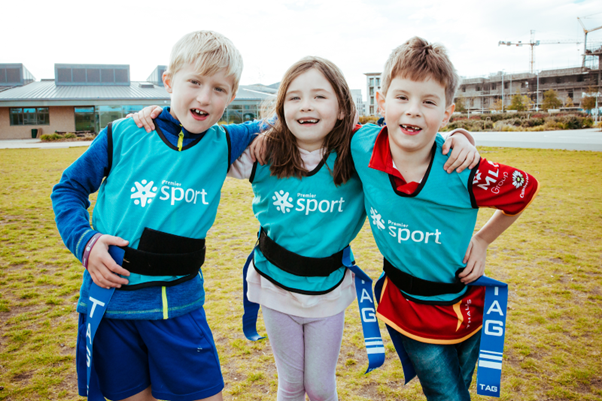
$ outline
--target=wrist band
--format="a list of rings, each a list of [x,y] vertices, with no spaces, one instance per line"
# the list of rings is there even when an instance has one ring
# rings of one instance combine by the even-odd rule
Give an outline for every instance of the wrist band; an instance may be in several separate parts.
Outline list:
[[[88,267],[88,261],[90,253],[93,247],[97,241],[102,235],[101,233],[97,233],[90,239],[84,250],[82,261],[83,266],[87,269]]]

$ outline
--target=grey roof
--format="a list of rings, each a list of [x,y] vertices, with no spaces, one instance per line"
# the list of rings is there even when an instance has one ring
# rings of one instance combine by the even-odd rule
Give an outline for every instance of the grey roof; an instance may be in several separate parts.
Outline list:
[[[52,79],[28,84],[23,86],[11,88],[0,92],[0,107],[21,106],[48,106],[113,105],[117,102],[124,105],[146,105],[170,102],[170,97],[165,88],[145,81],[132,81],[129,86],[79,86],[75,85],[69,86],[56,85]],[[240,86],[235,100],[244,101],[262,101],[275,95],[252,86]]]
[[[123,99],[162,99],[169,100],[169,95],[163,87],[153,86],[153,88],[141,88],[138,82],[133,82],[128,86],[57,86],[54,81],[43,81],[39,82],[35,82],[0,93],[0,101],[35,100],[47,100],[51,101],[60,100],[103,100],[108,99],[112,100]]]
[[[263,100],[269,98],[275,98],[275,94],[266,92],[259,90],[254,86],[239,86],[239,88],[236,96],[236,100]]]

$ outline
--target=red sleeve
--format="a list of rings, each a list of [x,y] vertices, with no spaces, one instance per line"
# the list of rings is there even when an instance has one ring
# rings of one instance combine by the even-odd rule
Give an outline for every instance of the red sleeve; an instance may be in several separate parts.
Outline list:
[[[529,205],[536,195],[539,189],[539,183],[534,177],[527,173],[512,167],[492,162],[482,158],[473,179],[472,185],[472,189],[476,203],[478,207],[490,207],[499,209],[508,215],[515,215],[521,212]]]

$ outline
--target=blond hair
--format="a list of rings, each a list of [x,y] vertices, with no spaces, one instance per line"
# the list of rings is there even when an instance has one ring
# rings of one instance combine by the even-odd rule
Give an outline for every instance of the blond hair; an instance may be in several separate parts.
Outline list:
[[[221,34],[213,31],[196,31],[188,34],[183,37],[176,43],[172,49],[169,64],[166,72],[171,78],[186,64],[192,64],[200,75],[213,75],[217,73],[221,70],[226,70],[226,77],[233,77],[233,83],[232,93],[236,95],[243,67],[243,63],[242,58],[238,50],[230,40]]]
[[[397,77],[404,78],[408,78],[414,81],[423,81],[430,78],[435,80],[445,88],[446,103],[446,107],[450,106],[453,102],[456,90],[460,83],[460,79],[447,54],[445,47],[440,44],[432,44],[421,38],[417,37],[413,37],[400,46],[394,49],[387,61],[383,72],[381,76],[381,93],[385,96],[393,79]]]

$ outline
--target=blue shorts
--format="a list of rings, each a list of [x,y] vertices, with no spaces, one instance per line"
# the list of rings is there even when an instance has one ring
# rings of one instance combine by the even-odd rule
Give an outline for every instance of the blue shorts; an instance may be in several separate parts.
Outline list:
[[[224,387],[218,356],[212,335],[206,320],[204,309],[200,308],[185,315],[165,320],[131,320],[103,319],[98,328],[94,341],[93,352],[93,364],[98,376],[99,386],[104,396],[111,400],[119,400],[135,395],[152,385],[152,394],[155,398],[176,401],[188,401],[206,398],[219,393]],[[86,397],[86,361],[85,314],[80,314],[76,358],[79,394]]]

